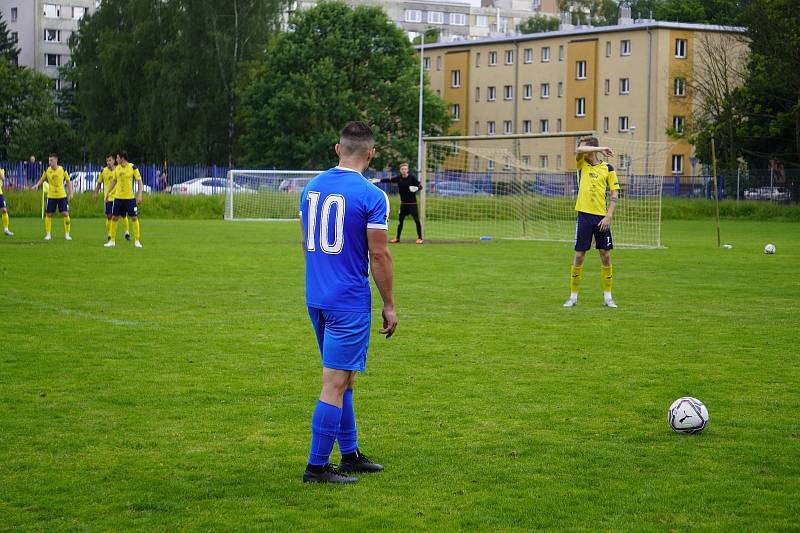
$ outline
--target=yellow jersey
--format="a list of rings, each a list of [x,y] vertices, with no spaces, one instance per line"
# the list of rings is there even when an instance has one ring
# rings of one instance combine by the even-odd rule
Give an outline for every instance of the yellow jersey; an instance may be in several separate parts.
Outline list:
[[[141,176],[135,165],[129,163],[125,166],[117,165],[114,171],[114,178],[116,182],[113,192],[114,199],[131,199],[135,198],[133,184],[134,180],[141,181]]]
[[[602,160],[598,165],[593,165],[581,157],[576,163],[579,179],[579,188],[575,210],[586,213],[605,216],[607,214],[606,197],[607,190],[619,190],[620,188],[616,173],[612,165]]]
[[[54,169],[52,167],[48,166],[46,170],[44,171],[43,176],[48,185],[47,196],[50,199],[59,199],[67,197],[65,186],[65,183],[71,181],[68,174],[60,165]]]
[[[110,183],[114,176],[114,170],[106,166],[98,176],[97,180],[97,184],[102,184],[102,187],[104,194],[109,192]],[[114,193],[110,193],[106,201],[113,201],[114,197]]]
[[[2,190],[3,182],[5,177],[5,173],[4,169],[0,168],[0,195],[3,195],[3,188]]]

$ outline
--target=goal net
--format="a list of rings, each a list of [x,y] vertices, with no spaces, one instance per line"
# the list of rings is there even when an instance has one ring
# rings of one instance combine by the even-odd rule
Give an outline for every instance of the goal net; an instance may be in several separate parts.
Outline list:
[[[299,196],[305,185],[323,171],[249,170],[230,170],[227,176],[225,220],[295,220],[299,218],[298,214]]]
[[[574,241],[576,213],[574,209],[578,188],[578,179],[575,169],[574,149],[578,138],[588,132],[498,136],[425,138],[422,189],[420,202],[426,240],[520,239]],[[608,161],[615,167],[620,183],[620,200],[615,212],[613,226],[615,244],[630,247],[660,247],[662,176],[671,143],[637,143],[630,139],[599,136],[601,146],[610,146],[616,154]]]

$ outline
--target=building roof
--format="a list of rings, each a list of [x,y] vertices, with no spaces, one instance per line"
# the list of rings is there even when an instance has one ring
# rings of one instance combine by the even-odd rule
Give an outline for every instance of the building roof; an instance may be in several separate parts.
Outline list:
[[[705,31],[725,33],[745,33],[748,28],[735,26],[653,21],[639,21],[629,24],[620,24],[608,26],[586,27],[530,34],[515,34],[510,36],[469,39],[439,43],[426,44],[424,49],[469,47],[479,44],[496,44],[533,41],[561,37],[575,37],[587,35],[602,34],[616,32],[625,32],[656,29],[671,29],[697,31]],[[419,50],[420,45],[414,47]]]

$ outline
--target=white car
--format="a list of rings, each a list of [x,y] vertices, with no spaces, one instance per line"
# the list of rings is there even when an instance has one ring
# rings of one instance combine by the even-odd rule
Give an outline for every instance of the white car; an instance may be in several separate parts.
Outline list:
[[[198,178],[172,185],[171,190],[171,194],[198,195],[203,195],[226,194],[228,183],[227,179],[215,178],[205,177],[207,178]],[[237,193],[255,193],[256,191],[242,186],[233,182],[233,190]]]
[[[81,171],[77,171],[70,174],[70,180],[73,186],[73,190],[76,194],[84,192],[93,192],[95,189],[98,177],[100,173],[95,171],[89,172]],[[151,187],[147,185],[143,184],[143,193],[151,193]],[[136,192],[136,185],[134,182],[134,188]]]

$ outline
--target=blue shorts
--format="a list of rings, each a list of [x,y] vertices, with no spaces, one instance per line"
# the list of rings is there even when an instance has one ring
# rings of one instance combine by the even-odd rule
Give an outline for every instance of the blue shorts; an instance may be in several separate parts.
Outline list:
[[[112,216],[113,212],[113,201],[108,201],[106,202],[105,203],[105,215],[108,217]]]
[[[4,197],[4,195],[0,194],[0,209],[5,208],[6,208],[6,203]]]
[[[322,358],[323,367],[333,369],[353,371],[365,371],[366,361],[370,335],[371,319],[371,312],[352,312],[327,310],[309,307],[308,312],[316,334]]]
[[[594,238],[596,250],[609,250],[613,249],[613,243],[610,228],[604,232],[600,230],[599,225],[604,216],[600,215],[590,214],[582,212],[578,212],[576,227],[576,238],[575,251],[588,251],[591,247],[593,237]]]
[[[116,217],[123,217],[127,216],[132,217],[138,217],[138,209],[136,205],[136,199],[115,199],[113,202],[112,215]]]
[[[46,203],[45,212],[49,214],[55,213],[57,206],[60,213],[69,213],[69,207],[67,198],[60,198],[58,199],[48,198]]]

